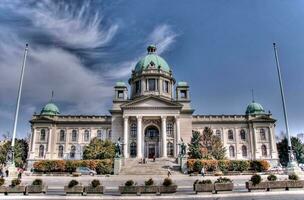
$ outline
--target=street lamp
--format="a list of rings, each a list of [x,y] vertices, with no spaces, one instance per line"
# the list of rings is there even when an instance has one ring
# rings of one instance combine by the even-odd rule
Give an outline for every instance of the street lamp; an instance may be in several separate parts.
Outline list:
[[[285,127],[287,136],[288,144],[288,163],[287,170],[288,174],[295,173],[302,173],[301,169],[298,166],[297,160],[296,159],[293,153],[290,135],[288,122],[286,106],[284,93],[282,79],[281,74],[280,67],[276,45],[277,44],[273,43],[274,52],[278,76],[280,88],[281,97],[283,110],[285,123]]]

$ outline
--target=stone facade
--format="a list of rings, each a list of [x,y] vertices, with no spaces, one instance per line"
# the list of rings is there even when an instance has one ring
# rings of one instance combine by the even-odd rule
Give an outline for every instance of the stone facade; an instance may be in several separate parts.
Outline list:
[[[123,156],[127,158],[176,157],[179,153],[179,145],[182,138],[185,143],[189,143],[192,135],[192,130],[202,132],[205,127],[210,127],[217,136],[221,138],[227,150],[227,159],[243,159],[247,160],[258,159],[266,159],[272,162],[277,162],[278,158],[275,137],[275,122],[270,113],[265,113],[261,105],[255,102],[249,103],[245,115],[193,115],[194,110],[191,106],[189,85],[185,82],[176,83],[171,70],[165,60],[155,54],[156,48],[149,45],[147,55],[138,62],[129,80],[130,93],[126,84],[122,82],[117,82],[114,88],[113,106],[109,111],[111,116],[61,115],[55,103],[50,103],[45,106],[39,115],[34,115],[30,122],[32,129],[29,162],[42,159],[81,159],[83,147],[94,137],[111,140],[115,142],[121,139]]]

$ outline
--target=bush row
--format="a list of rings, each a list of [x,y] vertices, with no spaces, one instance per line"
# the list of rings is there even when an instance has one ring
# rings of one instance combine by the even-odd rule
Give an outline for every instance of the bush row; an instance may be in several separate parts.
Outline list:
[[[112,173],[113,165],[113,160],[111,159],[104,159],[102,160],[44,160],[38,161],[33,164],[34,171],[37,172],[68,172],[70,173],[75,171],[77,167],[88,167],[93,170],[94,170],[99,174],[108,174]]]
[[[225,173],[225,172],[232,171],[239,171],[241,172],[249,170],[253,170],[259,172],[266,171],[268,170],[270,166],[268,161],[264,160],[256,160],[252,161],[242,160],[208,160],[192,159],[188,159],[187,163],[188,169],[191,172],[200,172],[203,166],[207,172],[208,171],[212,172],[218,170],[220,170]]]

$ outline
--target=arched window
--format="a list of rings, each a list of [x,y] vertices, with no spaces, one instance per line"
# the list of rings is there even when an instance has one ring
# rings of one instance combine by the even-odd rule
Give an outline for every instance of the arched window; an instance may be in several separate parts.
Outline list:
[[[102,131],[101,130],[97,130],[97,137],[98,139],[102,139]]]
[[[39,148],[39,157],[42,158],[44,157],[44,145],[40,145]]]
[[[220,138],[221,138],[221,131],[220,130],[216,130],[216,134],[215,135]]]
[[[60,130],[59,137],[59,141],[63,142],[64,140],[65,142],[65,131],[64,130]]]
[[[135,136],[136,138],[137,132],[137,127],[136,123],[132,123],[130,127],[130,136],[134,138]]]
[[[228,139],[230,140],[234,140],[233,130],[232,132],[232,130],[228,130]]]
[[[247,157],[247,148],[244,144],[242,147],[242,155],[243,157]]]
[[[262,156],[267,156],[267,149],[266,145],[263,145],[261,146]]]
[[[265,129],[260,129],[260,136],[261,140],[266,140],[266,136]]]
[[[74,159],[75,158],[76,148],[73,144],[71,147],[70,156],[70,158]]]
[[[229,155],[231,158],[235,157],[235,153],[234,146],[230,146],[229,149]]]
[[[59,158],[63,158],[63,146],[61,145],[59,145],[58,152],[58,156]]]
[[[90,139],[90,134],[89,130],[85,130],[84,135],[84,141],[89,141]]]
[[[172,137],[174,134],[174,127],[172,122],[168,122],[170,123],[167,123],[166,128],[167,136]]]
[[[132,157],[136,157],[137,153],[136,149],[137,149],[135,141],[134,143],[133,141],[130,145],[130,156]]]
[[[72,141],[75,142],[77,141],[77,131],[76,130],[72,130]]]
[[[243,128],[240,132],[241,141],[242,140],[246,140],[246,134],[244,129]]]
[[[174,156],[174,147],[172,142],[168,142],[167,145],[167,156],[172,157]]]
[[[45,129],[41,129],[40,138],[41,141],[45,141],[46,137],[46,134]]]

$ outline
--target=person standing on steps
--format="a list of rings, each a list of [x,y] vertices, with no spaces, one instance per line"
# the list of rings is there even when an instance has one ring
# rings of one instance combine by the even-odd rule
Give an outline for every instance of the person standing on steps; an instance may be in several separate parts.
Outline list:
[[[172,174],[171,173],[170,167],[168,167],[167,172],[168,179]]]
[[[201,170],[201,174],[204,178],[205,176],[205,168],[203,166]]]

